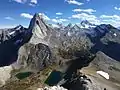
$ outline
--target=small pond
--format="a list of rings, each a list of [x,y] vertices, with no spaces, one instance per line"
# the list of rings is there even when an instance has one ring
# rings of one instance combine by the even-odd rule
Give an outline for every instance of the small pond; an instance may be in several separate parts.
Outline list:
[[[46,80],[45,83],[50,86],[56,85],[62,78],[62,74],[63,75],[60,71],[53,70],[55,71],[52,71],[51,73]]]
[[[30,72],[21,72],[17,74],[16,73],[16,77],[19,79],[23,79],[28,77],[32,74],[34,73]]]

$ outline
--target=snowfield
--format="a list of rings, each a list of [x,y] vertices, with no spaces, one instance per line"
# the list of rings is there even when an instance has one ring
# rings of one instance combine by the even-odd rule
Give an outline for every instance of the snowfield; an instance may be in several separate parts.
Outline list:
[[[109,74],[103,71],[97,71],[96,73],[102,76],[106,79],[108,80],[109,78]]]

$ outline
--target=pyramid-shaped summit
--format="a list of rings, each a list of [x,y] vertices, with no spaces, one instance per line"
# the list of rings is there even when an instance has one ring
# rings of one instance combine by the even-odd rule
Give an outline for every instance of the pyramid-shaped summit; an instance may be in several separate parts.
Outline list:
[[[48,27],[43,18],[42,15],[41,15],[37,13],[33,16],[33,17],[30,22],[29,29],[30,30],[32,31],[33,35],[30,41],[31,42],[35,44],[40,43],[46,40],[49,35],[50,31],[49,27]]]
[[[70,30],[72,28],[72,24],[70,22],[65,28],[65,30]]]
[[[35,14],[31,20],[30,22],[29,29],[32,30],[36,24],[39,25],[42,23],[44,23],[44,21],[42,15],[41,15],[37,13],[35,13]]]

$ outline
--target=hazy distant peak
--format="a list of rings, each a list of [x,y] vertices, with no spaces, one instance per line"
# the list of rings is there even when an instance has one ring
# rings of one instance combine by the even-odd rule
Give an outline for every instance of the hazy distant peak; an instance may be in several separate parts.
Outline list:
[[[87,20],[82,20],[84,21],[80,21],[82,22],[80,23],[82,28],[89,28],[96,27],[96,25],[91,23]]]

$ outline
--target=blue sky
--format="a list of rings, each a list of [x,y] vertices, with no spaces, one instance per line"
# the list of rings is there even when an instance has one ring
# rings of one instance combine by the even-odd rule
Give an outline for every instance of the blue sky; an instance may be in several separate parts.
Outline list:
[[[80,23],[82,19],[83,20],[87,20],[91,22],[91,23],[100,24],[105,23],[105,24],[109,23],[117,27],[120,26],[120,0],[1,0],[0,7],[0,28],[4,28],[13,27],[20,24],[27,27],[29,24],[30,20],[36,12],[42,15],[43,15],[44,19],[50,23],[54,24],[59,23],[61,23],[66,24],[70,22],[74,24],[76,23]]]

